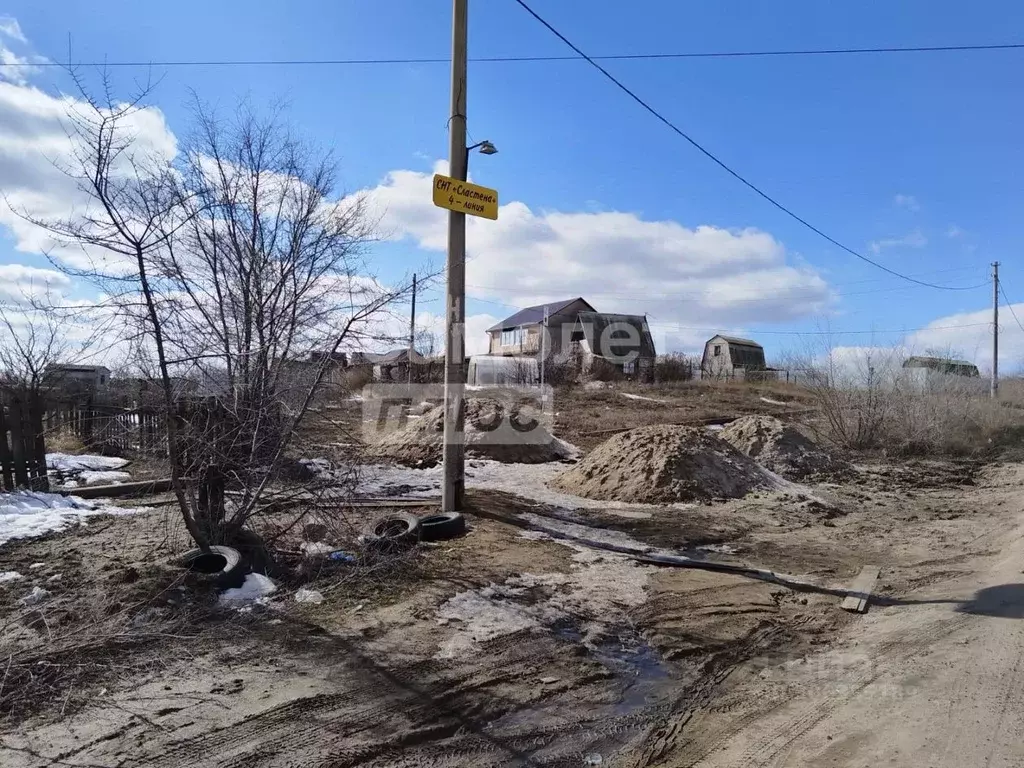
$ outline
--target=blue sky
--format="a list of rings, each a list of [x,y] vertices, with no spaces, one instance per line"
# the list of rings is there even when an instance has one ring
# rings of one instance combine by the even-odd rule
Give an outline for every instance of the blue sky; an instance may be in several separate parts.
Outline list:
[[[549,214],[634,213],[636,221],[767,233],[783,251],[771,257],[797,271],[797,299],[788,309],[746,298],[693,302],[700,283],[659,279],[655,262],[634,257],[632,239],[613,230],[635,226],[632,220],[576,218],[563,241],[575,268],[551,270],[552,252],[533,264],[529,237],[510,229],[480,242],[489,271],[470,275],[470,315],[502,317],[525,301],[584,295],[597,307],[649,313],[675,346],[691,350],[709,327],[748,332],[763,339],[770,354],[794,346],[797,338],[768,332],[795,330],[883,330],[964,324],[964,331],[930,334],[922,343],[950,343],[983,362],[986,329],[973,325],[991,303],[990,287],[956,293],[911,286],[843,253],[763,201],[674,135],[583,62],[471,63],[468,113],[471,136],[494,141],[500,154],[472,159],[473,180],[499,189],[502,202],[521,201],[531,213],[522,226],[550,225]],[[897,270],[953,286],[985,283],[989,261],[1000,259],[1009,298],[1024,301],[1024,270],[1020,270],[1023,153],[1019,80],[1023,51],[609,62],[607,68],[725,161],[835,238]],[[75,61],[446,57],[450,38],[450,1],[441,0],[256,3],[249,2],[105,3],[101,14],[92,3],[7,1],[0,13],[16,19],[27,42],[6,41],[12,51],[66,60],[70,32]],[[589,2],[533,0],[534,9],[592,54],[1022,42],[1011,31],[1024,28],[1024,6],[1014,2],[784,3]],[[285,99],[290,122],[306,137],[337,152],[348,189],[372,189],[395,170],[426,174],[447,153],[448,69],[444,64],[290,67],[157,67],[162,80],[153,98],[174,133],[186,132],[188,91],[226,107],[245,96],[258,106]],[[471,0],[470,56],[569,54],[567,49],[511,0]],[[398,226],[408,237],[377,248],[378,271],[386,278],[444,259],[420,230]],[[9,241],[0,246],[0,263],[42,264]],[[724,258],[720,274],[706,263],[695,279],[719,285],[739,265]],[[46,90],[62,84],[57,70],[34,72],[29,85]],[[843,344],[888,343],[899,334],[841,336]],[[641,273],[634,278],[605,267],[617,252]],[[792,275],[783,270],[763,285],[780,291]],[[1024,333],[1004,354],[1024,357]],[[592,221],[605,235],[598,244],[587,233]],[[117,71],[120,83],[146,72]],[[670,286],[655,300],[647,297],[662,284]],[[588,261],[588,246],[604,255]]]

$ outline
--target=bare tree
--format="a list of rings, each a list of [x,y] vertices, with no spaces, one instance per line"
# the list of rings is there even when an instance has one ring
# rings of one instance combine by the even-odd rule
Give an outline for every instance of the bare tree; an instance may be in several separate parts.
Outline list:
[[[75,248],[88,259],[88,268],[72,268],[62,259],[52,259],[65,272],[96,281],[138,342],[139,355],[154,361],[161,387],[174,491],[187,529],[200,546],[235,540],[256,510],[339,347],[380,335],[378,324],[388,305],[405,294],[409,286],[386,287],[369,275],[362,248],[373,232],[362,198],[336,196],[336,170],[331,160],[291,137],[276,114],[265,120],[243,106],[232,121],[224,123],[197,101],[195,135],[175,159],[142,147],[130,127],[150,92],[145,88],[126,102],[116,102],[105,79],[103,100],[96,100],[78,81],[81,97],[68,112],[68,134],[75,152],[64,170],[76,181],[88,207],[58,221],[22,215],[49,231],[62,249]],[[207,398],[188,407],[177,399],[176,382],[182,374],[200,378]],[[240,489],[239,501],[227,515],[223,490],[228,481]]]

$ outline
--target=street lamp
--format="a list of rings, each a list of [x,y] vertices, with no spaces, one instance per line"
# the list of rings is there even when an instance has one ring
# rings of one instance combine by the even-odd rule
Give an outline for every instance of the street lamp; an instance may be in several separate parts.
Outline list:
[[[470,150],[479,149],[480,154],[487,155],[497,154],[498,150],[493,143],[487,140],[484,140],[466,148],[466,167],[468,171],[469,156]]]

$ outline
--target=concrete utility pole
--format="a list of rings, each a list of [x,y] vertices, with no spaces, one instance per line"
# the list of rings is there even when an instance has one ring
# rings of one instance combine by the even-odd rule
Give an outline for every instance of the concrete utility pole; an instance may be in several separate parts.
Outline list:
[[[409,384],[413,384],[413,358],[415,351],[415,321],[416,307],[417,277],[415,272],[412,279],[412,299],[411,304],[410,327],[408,362],[409,373],[408,380]]]
[[[445,372],[445,407],[443,441],[443,462],[442,511],[461,511],[464,497],[464,388],[466,379],[464,354],[466,217],[464,213],[449,211],[447,265]],[[451,177],[463,181],[467,179],[466,118],[467,93],[467,32],[468,0],[453,0],[452,49],[449,163]]]
[[[998,272],[999,262],[992,262],[993,292],[993,354],[991,384],[991,396],[993,399],[998,398],[998,344],[999,328],[998,321],[999,299],[999,279]]]
[[[545,381],[545,368],[547,352],[547,339],[548,331],[549,309],[547,305],[544,306],[543,324],[541,336],[541,341],[540,380],[540,385],[542,389],[542,398],[543,396],[543,388]]]

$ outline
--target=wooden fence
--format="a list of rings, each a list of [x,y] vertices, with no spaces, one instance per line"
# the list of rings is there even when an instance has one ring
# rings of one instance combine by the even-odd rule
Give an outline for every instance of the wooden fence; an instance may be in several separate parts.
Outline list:
[[[45,404],[41,394],[30,391],[5,390],[0,395],[0,476],[3,489],[12,491],[19,487],[42,491],[49,491],[45,452],[46,454],[42,424],[44,416]]]
[[[63,433],[76,436],[87,449],[107,454],[123,454],[132,453],[162,455],[167,455],[167,436],[162,414],[155,408],[140,407],[128,408],[87,401],[64,401],[48,403],[43,424],[45,435],[53,436]]]

